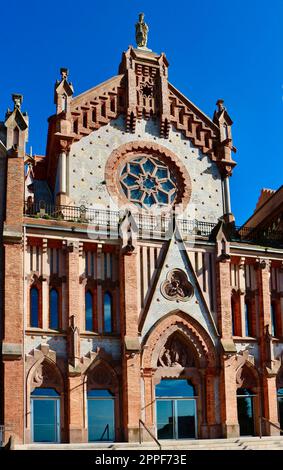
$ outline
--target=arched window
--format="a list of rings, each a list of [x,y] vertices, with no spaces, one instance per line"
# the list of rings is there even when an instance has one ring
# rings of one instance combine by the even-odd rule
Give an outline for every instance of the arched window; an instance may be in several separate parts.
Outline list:
[[[277,328],[276,308],[276,305],[273,301],[271,304],[271,335],[274,337],[276,337],[278,333]]]
[[[113,302],[111,294],[109,292],[105,292],[104,297],[103,303],[104,309],[103,321],[104,327],[104,333],[111,333],[113,330],[113,324],[112,326],[113,320]]]
[[[30,326],[33,327],[39,327],[39,292],[37,288],[33,286],[30,290]]]
[[[93,297],[92,293],[88,290],[85,294],[85,327],[86,331],[92,331],[94,330],[93,313]]]
[[[54,288],[53,287],[50,291],[49,298],[49,325],[51,329],[59,329],[59,295],[58,291]]]

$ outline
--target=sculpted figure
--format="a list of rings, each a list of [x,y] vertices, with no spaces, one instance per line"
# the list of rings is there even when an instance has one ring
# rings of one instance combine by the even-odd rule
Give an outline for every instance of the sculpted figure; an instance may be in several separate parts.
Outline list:
[[[137,24],[136,22],[136,42],[138,47],[145,47],[147,46],[148,34],[149,29],[147,24],[144,21],[144,14],[142,13],[139,14],[139,20]]]

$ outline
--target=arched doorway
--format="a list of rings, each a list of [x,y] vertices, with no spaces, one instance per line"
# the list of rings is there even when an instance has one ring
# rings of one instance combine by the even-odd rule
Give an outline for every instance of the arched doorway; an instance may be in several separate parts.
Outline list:
[[[55,362],[42,354],[42,356],[33,366],[30,370],[27,379],[27,427],[29,432],[27,441],[35,442],[56,443],[60,442],[65,439],[64,424],[64,381],[60,370]]]
[[[219,386],[216,374],[216,353],[212,340],[207,333],[197,321],[183,312],[178,311],[168,315],[156,324],[148,334],[143,344],[143,355],[142,359],[144,388],[144,412],[145,424],[158,437],[162,439],[184,439],[218,437],[220,426],[217,421],[221,417],[217,416],[215,397]]]
[[[252,437],[255,433],[255,424],[254,403],[254,399],[256,395],[249,389],[245,388],[239,388],[237,391],[237,401],[238,419],[240,430],[240,436],[246,436],[251,435]]]
[[[96,390],[92,389],[87,393],[88,411],[88,442],[103,441],[115,441],[115,398],[109,390],[103,389]]]
[[[237,391],[237,408],[240,436],[253,436],[257,434],[259,423],[259,418],[258,377],[256,371],[252,365],[248,365],[245,363],[238,371],[236,375]]]
[[[32,442],[51,443],[56,443],[60,442],[60,395],[52,388],[36,388],[31,394],[31,404]]]
[[[157,434],[158,439],[188,439],[197,437],[197,412],[195,388],[189,380],[183,379],[162,379],[155,389],[156,403],[156,412]]]
[[[88,437],[88,442],[116,441],[119,437],[119,386],[117,376],[115,370],[105,360],[97,359],[90,367],[87,371],[86,378],[86,392],[87,404],[86,411],[87,415]]]

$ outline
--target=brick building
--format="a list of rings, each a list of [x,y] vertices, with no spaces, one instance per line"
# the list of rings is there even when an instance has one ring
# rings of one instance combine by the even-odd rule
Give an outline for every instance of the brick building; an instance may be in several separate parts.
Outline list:
[[[2,422],[14,435],[18,443],[45,442],[136,441],[141,427],[144,439],[150,438],[147,429],[160,439],[209,438],[259,434],[261,426],[265,435],[279,434],[279,430],[270,423],[283,427],[283,239],[282,232],[283,190],[263,190],[254,213],[242,227],[236,227],[231,209],[229,183],[235,163],[231,129],[232,121],[221,99],[212,119],[207,116],[168,81],[168,63],[165,55],[155,53],[146,47],[146,27],[142,17],[136,25],[138,46],[123,53],[118,75],[76,97],[65,68],[54,88],[55,114],[49,118],[46,156],[27,155],[25,148],[28,137],[28,116],[22,109],[22,95],[13,95],[14,108],[0,124],[1,232],[1,319],[2,373],[1,408]]]

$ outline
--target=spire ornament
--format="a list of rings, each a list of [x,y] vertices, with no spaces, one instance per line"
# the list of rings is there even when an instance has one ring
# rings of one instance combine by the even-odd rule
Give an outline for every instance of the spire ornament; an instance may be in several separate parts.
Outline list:
[[[140,13],[139,16],[139,20],[136,24],[136,39],[137,47],[140,48],[147,48],[148,33],[149,29],[148,25],[144,22],[144,13]]]

